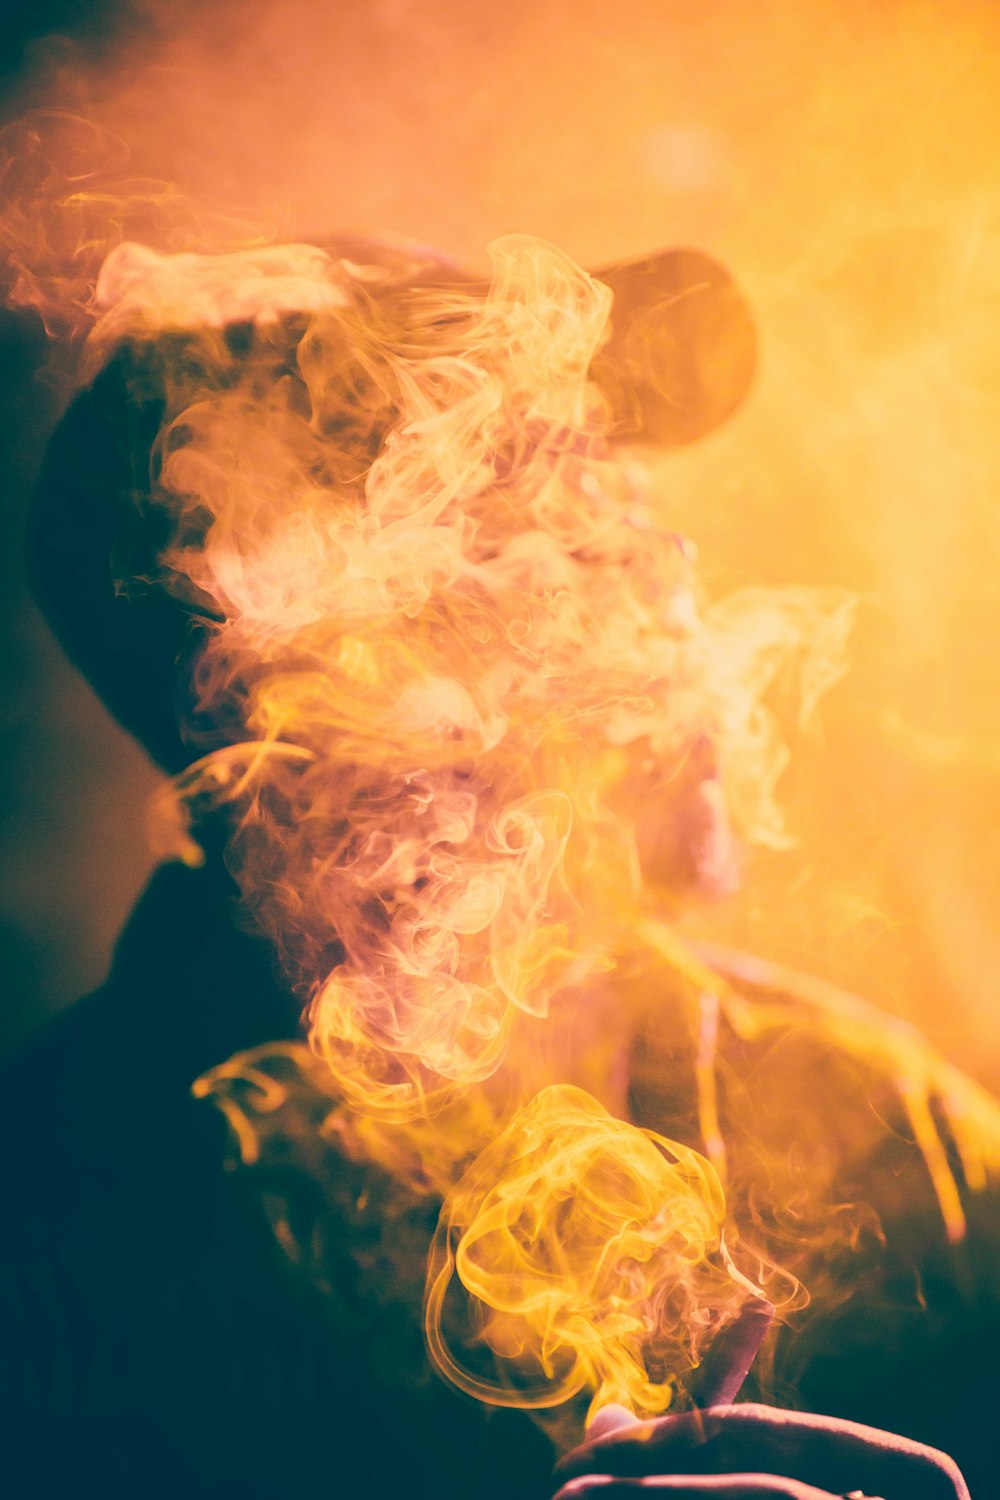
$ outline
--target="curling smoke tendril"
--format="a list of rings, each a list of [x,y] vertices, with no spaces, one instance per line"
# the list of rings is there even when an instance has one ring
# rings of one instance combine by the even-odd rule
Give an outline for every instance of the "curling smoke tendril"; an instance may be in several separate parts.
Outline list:
[[[240,726],[174,782],[159,811],[163,828],[225,803],[232,821],[228,865],[307,1009],[309,1045],[342,1132],[410,1189],[445,1200],[428,1272],[427,1345],[440,1372],[483,1399],[545,1406],[581,1392],[657,1412],[750,1288],[726,1249],[722,1140],[713,1088],[719,1022],[747,1037],[806,1012],[817,1033],[864,1055],[879,1024],[874,1011],[852,1026],[830,1005],[757,1008],[681,947],[659,912],[678,885],[724,887],[735,878],[735,840],[780,844],[786,839],[775,792],[787,753],[768,695],[791,686],[804,713],[841,672],[851,603],[819,592],[747,590],[711,604],[701,597],[690,547],[662,522],[663,501],[609,440],[609,411],[587,374],[612,315],[611,292],[547,244],[517,236],[491,246],[492,281],[480,291],[380,285],[380,270],[294,246],[226,258],[164,257],[125,244],[104,265],[94,351],[169,330],[183,341],[157,455],[159,494],[175,520],[167,582],[214,622],[195,671],[196,722]],[[618,966],[639,956],[644,995],[679,988],[703,1023],[696,1073],[705,1157],[617,1119],[588,1092],[547,1075],[546,1035],[572,1014],[576,1037],[601,1039],[586,1082],[613,1110],[625,1110],[609,1028]],[[925,1116],[937,1074],[930,1050],[883,1027],[885,1069]],[[955,1109],[984,1160],[1000,1141],[992,1102],[961,1098]],[[920,1136],[953,1231],[961,1222],[936,1134]],[[449,1343],[476,1334],[495,1362],[471,1374]],[[444,1306],[456,1277],[468,1302],[464,1336]],[[222,1096],[240,1068],[229,1065],[199,1086]],[[234,354],[225,330],[242,322],[245,347]]]

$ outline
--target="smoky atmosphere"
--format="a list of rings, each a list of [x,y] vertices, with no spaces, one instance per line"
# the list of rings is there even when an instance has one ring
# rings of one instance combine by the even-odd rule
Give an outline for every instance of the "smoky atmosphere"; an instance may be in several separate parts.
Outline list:
[[[0,1039],[15,1232],[5,1268],[12,1494],[61,1494],[73,1443],[97,1494],[296,1495],[302,1490],[550,1500],[631,1492],[801,1500],[987,1500],[1000,1478],[992,1419],[1000,1227],[1000,667],[1000,177],[1000,11],[984,0],[468,1],[206,0],[11,5],[0,23],[0,441],[3,653]]]

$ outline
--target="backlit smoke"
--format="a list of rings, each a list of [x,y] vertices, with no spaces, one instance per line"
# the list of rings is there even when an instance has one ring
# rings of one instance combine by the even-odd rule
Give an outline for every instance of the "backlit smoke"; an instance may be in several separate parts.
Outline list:
[[[486,1400],[544,1407],[580,1394],[654,1413],[667,1407],[715,1334],[774,1272],[751,1224],[723,1202],[728,1141],[716,1084],[725,1046],[798,1027],[859,1060],[899,1091],[930,1169],[950,1233],[962,1233],[962,1209],[931,1104],[946,1120],[973,1184],[1000,1155],[1000,1111],[911,1033],[845,997],[737,973],[725,953],[698,957],[680,944],[670,919],[679,901],[735,883],[741,843],[785,840],[775,789],[788,755],[771,698],[794,694],[805,713],[842,670],[852,605],[840,595],[752,588],[710,603],[698,584],[692,547],[670,527],[670,501],[613,442],[612,412],[590,373],[613,311],[610,291],[549,245],[520,235],[493,244],[489,284],[464,287],[417,253],[382,249],[350,259],[295,245],[217,259],[120,247],[103,267],[92,352],[124,360],[136,387],[166,390],[167,409],[154,460],[155,498],[172,522],[161,582],[212,623],[191,677],[188,737],[206,753],[174,782],[160,809],[161,830],[182,829],[178,850],[196,862],[198,820],[223,807],[230,826],[227,863],[306,1011],[310,1052],[300,1072],[330,1098],[318,1133],[391,1174],[403,1192],[443,1200],[425,1295],[428,1349],[441,1373]],[[702,1152],[628,1123],[629,1040],[651,1017],[690,1043]],[[285,1047],[234,1060],[200,1082],[234,1121],[245,1158],[254,1158],[288,1092]]]

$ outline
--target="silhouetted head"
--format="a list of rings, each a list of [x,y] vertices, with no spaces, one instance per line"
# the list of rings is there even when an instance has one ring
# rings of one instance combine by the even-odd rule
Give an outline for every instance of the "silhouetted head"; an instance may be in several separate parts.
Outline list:
[[[38,598],[59,640],[112,712],[165,770],[176,773],[227,731],[190,722],[189,672],[212,616],[212,602],[166,588],[163,551],[175,538],[173,520],[158,495],[161,433],[198,391],[236,385],[256,361],[263,381],[295,381],[296,349],[308,326],[309,312],[288,304],[263,325],[246,305],[222,306],[212,327],[159,330],[144,337],[133,330],[105,350],[100,368],[73,400],[51,439],[38,487],[30,545]],[[614,293],[608,335],[589,372],[610,410],[612,441],[675,448],[692,442],[712,431],[738,407],[750,387],[756,358],[754,327],[744,300],[725,269],[698,250],[674,249],[594,272]],[[423,248],[344,238],[329,249],[351,267],[351,284],[372,321],[406,323],[415,292],[487,289],[474,274]],[[363,466],[375,457],[370,432],[355,461]],[[350,441],[349,396],[344,410],[345,441]]]

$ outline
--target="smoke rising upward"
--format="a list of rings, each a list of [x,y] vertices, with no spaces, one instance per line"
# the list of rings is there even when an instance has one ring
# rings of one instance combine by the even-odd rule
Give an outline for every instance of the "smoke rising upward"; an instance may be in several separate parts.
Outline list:
[[[749,836],[780,838],[774,783],[785,761],[764,693],[783,668],[794,666],[812,687],[830,674],[849,611],[825,620],[820,600],[750,594],[699,613],[691,561],[651,508],[638,475],[612,455],[599,393],[586,379],[605,332],[610,298],[568,259],[528,239],[500,242],[488,296],[413,292],[394,327],[373,297],[373,273],[329,265],[315,278],[312,301],[335,304],[330,277],[340,276],[342,306],[331,305],[300,328],[284,375],[268,303],[246,374],[201,389],[162,434],[160,482],[180,538],[168,561],[175,576],[223,618],[196,667],[196,717],[210,725],[236,715],[253,738],[229,795],[246,795],[232,856],[244,891],[311,1005],[313,1043],[358,1106],[393,1118],[425,1113],[430,1098],[495,1070],[516,1012],[544,1016],[551,992],[607,967],[644,897],[635,823],[659,818],[665,847],[674,811],[708,820],[697,837],[717,847],[729,814]],[[183,797],[196,798],[232,773],[232,747],[183,775]],[[229,270],[254,275],[255,261],[239,260]],[[328,972],[321,957],[337,944],[337,962]]]
[[[552,247],[519,237],[492,246],[493,277],[485,294],[394,286],[392,271],[292,250],[270,253],[265,280],[260,257],[167,261],[125,246],[104,270],[95,346],[132,337],[131,358],[167,358],[173,408],[158,441],[158,501],[173,520],[165,583],[215,623],[193,671],[193,724],[233,725],[236,742],[213,750],[174,783],[182,804],[230,803],[234,824],[228,863],[308,1009],[311,1047],[328,1068],[330,1090],[369,1132],[380,1127],[406,1186],[446,1192],[456,1173],[538,1084],[535,1033],[556,995],[571,993],[605,1055],[600,1023],[613,973],[661,879],[694,886],[729,879],[730,818],[744,837],[781,837],[774,787],[785,753],[765,696],[778,676],[797,673],[810,695],[837,670],[850,610],[797,592],[784,599],[753,592],[701,610],[690,551],[666,525],[638,472],[607,445],[608,410],[587,372],[606,335],[611,295]],[[710,1330],[744,1295],[729,1276],[704,1279],[701,1252],[672,1256],[661,1247],[622,1324],[631,1340],[661,1297],[660,1280],[701,1278],[712,1293],[690,1325]],[[657,1396],[635,1354],[609,1357],[615,1399],[665,1406],[677,1372],[663,1360]],[[557,1091],[545,1095],[552,1129],[572,1133],[579,1105]],[[220,329],[258,297],[235,359]],[[670,1210],[657,1204],[648,1234],[670,1244]],[[609,1097],[617,1060],[606,1054],[595,1072]],[[604,1362],[588,1353],[583,1366],[605,1392]],[[719,1219],[718,1189],[711,1189],[703,1212]],[[646,822],[647,872],[635,830]]]
[[[477,256],[490,237],[524,225],[594,265],[675,242],[707,246],[740,276],[759,324],[765,363],[753,403],[730,433],[670,466],[677,511],[724,581],[844,580],[865,599],[855,673],[826,709],[830,754],[798,761],[794,820],[806,853],[798,865],[756,861],[753,897],[736,906],[728,935],[878,995],[933,1030],[947,1011],[948,1048],[970,1067],[990,1066],[981,1042],[992,1017],[996,948],[990,899],[1000,862],[983,806],[997,795],[977,747],[997,737],[995,675],[979,643],[997,631],[995,488],[998,477],[996,255],[997,8],[974,0],[887,0],[848,7],[819,0],[697,6],[629,0],[612,13],[555,0],[494,6],[384,0],[350,12],[315,1],[231,6],[142,5],[143,33],[125,24],[100,54],[54,41],[38,50],[21,99],[62,115],[64,138],[40,155],[15,147],[51,196],[61,183],[72,204],[49,249],[109,248],[123,233],[163,249],[222,249],[274,236],[302,240],[344,226],[397,231]],[[22,219],[4,202],[3,227],[34,241],[49,224],[42,192]],[[917,750],[923,733],[946,738],[954,753],[935,771]],[[70,265],[81,298],[98,261],[85,253]],[[104,800],[123,809],[118,786]]]
[[[194,816],[221,798],[235,820],[230,863],[305,1004],[340,1134],[412,1188],[445,1196],[485,1140],[518,1141],[518,1110],[556,1078],[582,1082],[614,1115],[627,1113],[622,1078],[630,1021],[658,1008],[693,1033],[702,1146],[720,1170],[732,1150],[715,1063],[733,1042],[804,1027],[900,1088],[953,1236],[963,1220],[941,1122],[953,1130],[970,1184],[995,1157],[995,1109],[908,1032],[832,993],[805,991],[780,971],[755,977],[694,961],[654,914],[683,889],[732,885],[740,837],[774,846],[784,837],[775,789],[786,755],[772,707],[786,690],[806,701],[831,680],[848,615],[841,598],[746,588],[710,603],[674,530],[674,498],[605,446],[603,397],[586,379],[610,303],[604,290],[549,248],[522,240],[501,245],[489,294],[387,292],[379,270],[296,246],[227,260],[124,250],[107,263],[99,294],[108,305],[94,348],[131,342],[138,384],[167,385],[171,406],[158,453],[159,500],[176,525],[165,583],[216,623],[198,669],[191,741],[210,754],[174,788]],[[232,80],[253,67],[252,42],[227,59],[227,89],[192,87],[213,71],[199,37],[175,43],[164,76],[178,135],[135,128],[138,90],[112,87],[101,107],[148,169],[238,199],[252,177],[288,183],[298,216],[383,222],[478,246],[482,221],[513,219],[509,185],[574,97],[606,101],[590,170],[566,172],[568,123],[536,197],[525,175],[515,213],[592,255],[705,232],[727,247],[750,282],[766,333],[769,382],[748,449],[728,444],[674,474],[677,487],[724,514],[730,568],[766,576],[786,537],[768,505],[770,483],[793,520],[808,511],[853,519],[933,677],[934,625],[961,594],[960,573],[933,527],[991,474],[986,256],[996,229],[972,182],[988,109],[973,14],[941,49],[942,25],[915,26],[904,49],[873,15],[831,49],[815,47],[832,8],[772,6],[773,32],[730,14],[729,46],[717,51],[697,25],[667,47],[643,6],[608,48],[571,24],[560,38],[568,80],[529,107],[503,110],[504,84],[455,110],[488,115],[493,154],[453,158],[440,142],[414,161],[404,109],[357,131],[335,112],[349,91],[302,89],[316,54],[315,33],[261,13],[256,42],[283,27],[282,67],[266,70],[266,111]],[[473,20],[444,48],[433,24],[420,33],[425,69],[413,69],[398,8],[381,7],[379,61],[415,102],[463,56],[473,72],[484,29]],[[781,114],[783,126],[743,130],[737,71]],[[709,1278],[699,1328],[706,1339],[743,1291]],[[510,95],[528,31],[558,34],[559,6],[501,45]],[[69,200],[88,215],[84,240],[103,247],[101,198]],[[905,128],[884,128],[887,79],[899,84]],[[925,78],[939,78],[951,112],[920,109]],[[436,208],[422,186],[444,158],[454,166]],[[174,230],[153,242],[188,249],[222,240]],[[477,1204],[450,1199],[444,1223],[474,1225]],[[501,1368],[512,1342],[499,1314],[488,1325]],[[847,762],[827,801],[840,806],[859,777]],[[588,182],[587,203],[549,190],[556,179]],[[742,1223],[739,1176],[729,1190],[735,1255]],[[656,1395],[639,1372],[633,1400],[663,1404],[670,1370]],[[697,126],[662,125],[663,97]],[[931,556],[935,587],[918,587],[916,563]],[[696,1343],[674,1349],[675,1373],[697,1356]],[[167,335],[170,355],[142,347],[152,333]],[[588,189],[606,178],[597,214]]]
[[[669,501],[612,441],[612,412],[590,373],[615,312],[610,291],[550,245],[520,235],[494,243],[489,284],[471,289],[375,246],[350,260],[298,246],[215,259],[121,247],[106,265],[92,346],[123,361],[137,392],[155,383],[168,397],[154,462],[154,501],[171,526],[160,583],[203,619],[207,638],[191,670],[188,736],[208,752],[172,783],[173,823],[226,809],[229,868],[307,1010],[312,1076],[333,1101],[323,1131],[393,1174],[403,1190],[445,1200],[427,1282],[428,1349],[442,1372],[485,1399],[542,1407],[581,1393],[658,1412],[768,1270],[765,1247],[747,1248],[741,1214],[727,1216],[716,1171],[702,1155],[628,1124],[625,1079],[631,1034],[655,1013],[681,1036],[695,1016],[700,1032],[692,1067],[704,1151],[725,1168],[715,1064],[727,1038],[754,1038],[791,1023],[875,1063],[910,1108],[951,1232],[961,1233],[961,1211],[929,1105],[939,1103],[980,1175],[997,1156],[997,1109],[871,1012],[798,997],[756,1006],[684,951],[662,919],[687,895],[733,884],[741,842],[784,840],[775,788],[788,757],[772,699],[794,695],[804,712],[841,671],[852,606],[841,596],[753,588],[709,603],[698,584],[691,547],[669,527]],[[223,1100],[262,1066],[261,1056],[219,1070],[199,1087]],[[495,1363],[472,1374],[451,1350],[477,1332]],[[456,1335],[451,1259],[473,1315]],[[240,1129],[245,1151],[259,1150],[253,1126]]]

